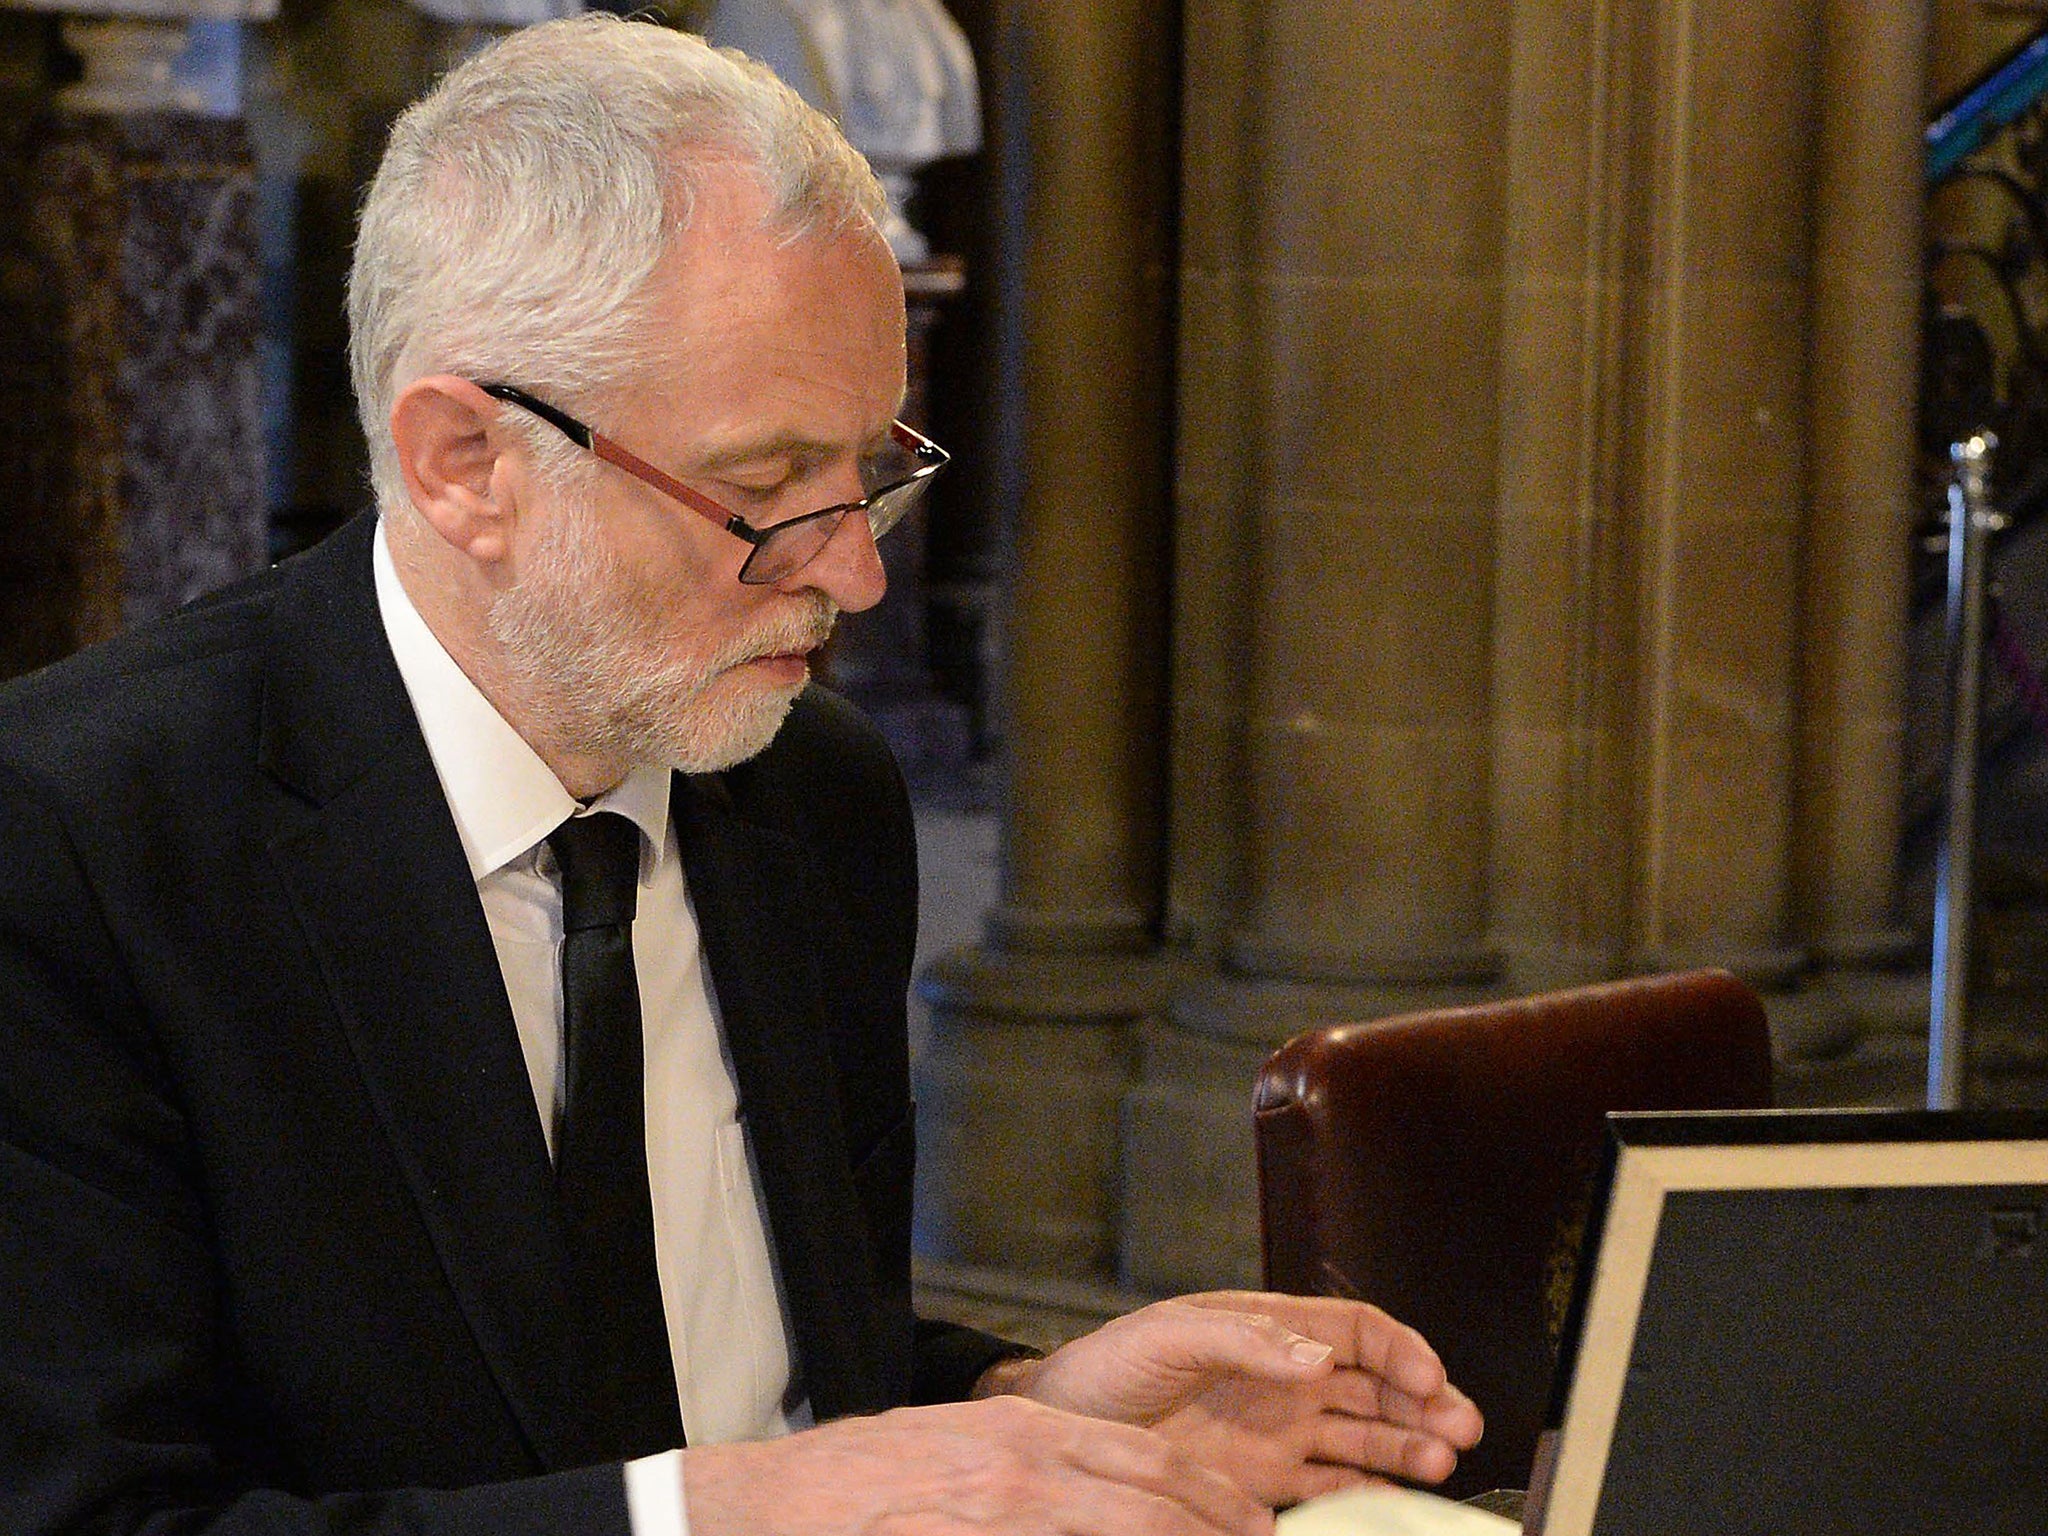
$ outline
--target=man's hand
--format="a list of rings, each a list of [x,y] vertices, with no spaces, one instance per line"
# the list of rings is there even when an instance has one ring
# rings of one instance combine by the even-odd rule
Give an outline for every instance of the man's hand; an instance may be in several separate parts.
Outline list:
[[[1475,1405],[1447,1381],[1440,1359],[1419,1334],[1374,1307],[1346,1300],[1220,1291],[1158,1303],[1121,1318],[1015,1374],[1006,1387],[1057,1408],[1155,1429],[1203,1466],[1226,1474],[1256,1498],[1277,1507],[1383,1475],[1436,1483],[1453,1470],[1457,1452],[1478,1443],[1483,1423]]]
[[[682,1455],[684,1497],[693,1536],[1055,1536],[1271,1536],[1271,1513],[1228,1479],[1155,1432],[1063,1412],[1011,1395],[962,1404],[898,1410],[871,1417],[845,1419],[776,1440],[688,1448]]]

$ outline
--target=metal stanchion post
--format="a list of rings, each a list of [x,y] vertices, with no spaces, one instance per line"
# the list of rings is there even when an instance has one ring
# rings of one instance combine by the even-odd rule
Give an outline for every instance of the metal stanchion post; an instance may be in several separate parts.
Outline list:
[[[1997,438],[1986,430],[1952,446],[1946,623],[1950,689],[1950,716],[1947,812],[1937,867],[1927,1100],[1929,1109],[1961,1108],[1967,1060],[1970,941],[1988,541],[2005,520],[1990,503],[1990,465]]]

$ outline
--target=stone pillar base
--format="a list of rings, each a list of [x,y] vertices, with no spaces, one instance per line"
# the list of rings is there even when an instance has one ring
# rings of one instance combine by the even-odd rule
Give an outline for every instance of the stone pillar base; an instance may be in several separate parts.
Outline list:
[[[1499,985],[1464,982],[1412,982],[1380,980],[1346,983],[1274,979],[1225,973],[1201,977],[1180,988],[1173,997],[1172,1019],[1174,1026],[1222,1040],[1234,1040],[1257,1049],[1261,1058],[1302,1030],[1328,1023],[1381,1018],[1414,1011],[1462,1005],[1503,995]]]
[[[1902,925],[1863,932],[1831,936],[1811,941],[1807,947],[1815,966],[1825,970],[1851,972],[1891,972],[1914,968],[1925,969],[1929,963],[1929,945],[1926,937]]]
[[[1866,1106],[1914,1106],[1924,1102],[1927,1066],[1926,1047],[1930,1000],[1929,974],[1924,965],[1914,968],[1815,971],[1795,991],[1765,997],[1775,1056],[1775,1091],[1779,1107]]]
[[[1298,979],[1315,985],[1350,987],[1373,985],[1403,989],[1437,986],[1476,987],[1493,983],[1501,973],[1501,956],[1496,949],[1479,943],[1427,951],[1398,946],[1379,952],[1363,951],[1353,941],[1324,946],[1288,933],[1246,932],[1232,936],[1227,961],[1237,971],[1252,975]]]
[[[1626,974],[1625,949],[1619,944],[1592,945],[1588,944],[1572,945],[1510,939],[1500,945],[1503,960],[1501,990],[1509,995],[1531,995],[1598,983]]]
[[[1810,968],[1793,989],[1765,997],[1781,1077],[1797,1076],[1801,1064],[1836,1062],[1859,1052],[1867,1041],[1916,1034],[1924,1046],[1929,1014],[1929,961],[1926,940],[1901,927],[1828,938],[1808,945]],[[1906,1098],[1921,1091],[1914,1086]]]
[[[943,1261],[1093,1282],[1107,1280],[1115,1269],[1119,1212],[1116,1196],[1119,1108],[1133,1077],[1134,1034],[1140,1022],[1163,1011],[1171,986],[1169,968],[1152,957],[1020,955],[965,949],[940,958],[921,974],[916,987],[933,1015],[930,1043],[917,1069],[921,1148],[917,1194],[919,1254]]]
[[[1627,968],[1630,973],[1643,974],[1684,971],[1705,968],[1722,968],[1734,973],[1762,993],[1781,992],[1794,986],[1810,967],[1810,951],[1796,946],[1755,947],[1743,949],[1715,946],[1700,949],[1662,948],[1643,949],[1633,952]]]
[[[1141,1079],[1124,1100],[1122,1121],[1122,1187],[1124,1207],[1119,1271],[1126,1287],[1161,1294],[1225,1287],[1258,1287],[1262,1268],[1251,1118],[1252,1084],[1267,1047],[1230,1039],[1220,1039],[1171,1025],[1150,1024],[1140,1029]]]
[[[1125,1286],[1142,1292],[1161,1293],[1259,1284],[1262,1270],[1251,1102],[1257,1071],[1267,1056],[1290,1036],[1312,1026],[1478,1001],[1491,989],[1443,985],[1338,985],[1209,975],[1179,989],[1168,1020],[1146,1023],[1139,1031],[1140,1077],[1124,1100],[1122,1123],[1122,1240],[1119,1269]]]

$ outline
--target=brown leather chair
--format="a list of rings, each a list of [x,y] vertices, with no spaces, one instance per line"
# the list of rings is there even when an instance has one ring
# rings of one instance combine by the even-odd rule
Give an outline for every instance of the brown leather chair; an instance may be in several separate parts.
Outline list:
[[[1535,997],[1320,1028],[1295,1037],[1267,1060],[1258,1078],[1255,1113],[1266,1281],[1276,1291],[1363,1297],[1421,1330],[1487,1417],[1487,1434],[1445,1488],[1454,1496],[1527,1485],[1608,1110],[1768,1107],[1771,1099],[1771,1058],[1764,1010],[1752,989],[1723,971],[1634,978]]]

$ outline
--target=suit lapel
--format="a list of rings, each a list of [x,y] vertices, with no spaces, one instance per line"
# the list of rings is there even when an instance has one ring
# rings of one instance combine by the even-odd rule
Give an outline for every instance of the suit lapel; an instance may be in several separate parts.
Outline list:
[[[264,706],[263,767],[281,786],[270,845],[381,1120],[472,1333],[540,1461],[551,1468],[580,1462],[563,1333],[562,1246],[546,1149],[492,941],[444,798],[377,618],[366,527],[357,525],[306,559],[280,603]]]
[[[889,1406],[884,1345],[871,1295],[872,1266],[849,1166],[819,967],[811,947],[820,890],[797,843],[778,831],[756,825],[738,814],[720,779],[677,777],[673,802],[675,824],[759,1173],[810,1405],[819,1419]]]

